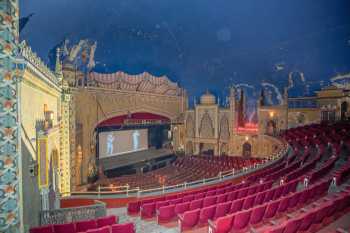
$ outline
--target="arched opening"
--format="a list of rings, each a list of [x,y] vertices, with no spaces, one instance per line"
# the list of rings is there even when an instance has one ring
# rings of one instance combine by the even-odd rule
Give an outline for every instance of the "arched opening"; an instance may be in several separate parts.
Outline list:
[[[266,134],[271,135],[275,135],[276,131],[276,122],[272,120],[269,120],[267,123],[266,130]]]
[[[228,155],[228,147],[227,143],[222,143],[220,151],[221,155]]]
[[[348,103],[345,101],[341,103],[341,120],[343,121],[347,120],[347,119]]]
[[[252,153],[252,147],[250,143],[248,142],[246,142],[243,144],[242,153],[243,158],[250,158]]]
[[[193,155],[193,146],[192,142],[187,142],[186,147],[186,154],[191,155]]]
[[[214,145],[209,143],[200,143],[199,147],[200,151],[200,154],[203,155],[213,156],[214,154]]]

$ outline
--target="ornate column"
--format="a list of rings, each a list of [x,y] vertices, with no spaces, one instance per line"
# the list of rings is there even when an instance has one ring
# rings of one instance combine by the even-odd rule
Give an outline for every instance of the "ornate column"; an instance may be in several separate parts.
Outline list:
[[[76,186],[80,185],[81,183],[81,174],[82,160],[83,158],[82,153],[82,149],[80,145],[77,148],[76,161],[75,174],[76,180],[75,182]]]
[[[17,66],[15,60],[18,54],[18,38],[19,34],[18,27],[19,8],[17,0],[1,0],[0,5],[0,93],[0,175],[0,232],[19,232],[21,228],[20,219],[20,191],[19,185],[20,155],[20,146],[19,142],[20,138],[19,109],[17,84],[18,78]]]
[[[61,121],[60,128],[61,140],[60,145],[61,143],[60,158],[60,173],[61,171],[60,180],[60,189],[61,193],[69,193],[71,190],[71,170],[70,137],[70,126],[69,122],[70,118],[69,113],[70,113],[69,109],[70,103],[70,94],[68,84],[63,80],[62,90],[61,107]]]

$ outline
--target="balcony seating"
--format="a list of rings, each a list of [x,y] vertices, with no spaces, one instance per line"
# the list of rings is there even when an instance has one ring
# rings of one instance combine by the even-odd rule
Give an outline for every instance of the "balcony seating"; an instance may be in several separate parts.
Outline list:
[[[56,224],[37,227],[34,227],[29,230],[30,233],[71,233],[86,232],[97,229],[103,228],[104,226],[108,226],[108,227],[114,224],[118,223],[118,217],[113,215],[109,215],[111,216],[102,217],[97,219],[87,220],[83,220],[75,222],[68,223],[62,224]],[[100,233],[105,232],[103,229]]]
[[[127,175],[115,178],[110,178],[103,182],[107,186],[111,185],[116,186],[124,186],[128,185],[130,189],[140,188],[143,189],[151,189],[160,187],[164,185],[167,186],[181,184],[203,179],[215,177],[221,172],[230,171],[234,169],[238,170],[244,167],[249,167],[262,161],[257,158],[245,159],[241,158],[243,157],[229,156],[211,157],[205,156],[179,156],[175,162],[162,168],[142,174]],[[97,183],[93,184],[89,187],[89,190],[97,190],[99,180]]]

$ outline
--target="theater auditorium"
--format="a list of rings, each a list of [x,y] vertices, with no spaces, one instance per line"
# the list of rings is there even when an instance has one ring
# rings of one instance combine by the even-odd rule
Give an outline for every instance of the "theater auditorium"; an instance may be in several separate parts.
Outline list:
[[[44,1],[0,0],[0,232],[9,233],[284,233],[350,233],[350,27],[347,1],[325,2],[267,0],[263,3],[257,0],[228,2],[188,1],[102,1]]]

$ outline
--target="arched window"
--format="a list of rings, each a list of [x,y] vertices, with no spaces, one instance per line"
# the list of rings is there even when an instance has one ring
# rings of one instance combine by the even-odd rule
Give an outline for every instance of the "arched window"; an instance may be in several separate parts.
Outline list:
[[[214,129],[213,124],[208,112],[205,112],[201,120],[200,129],[200,133],[199,131],[200,137],[205,138],[210,138],[214,137]]]

